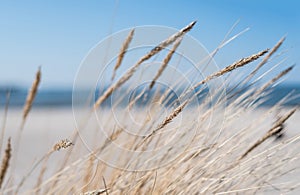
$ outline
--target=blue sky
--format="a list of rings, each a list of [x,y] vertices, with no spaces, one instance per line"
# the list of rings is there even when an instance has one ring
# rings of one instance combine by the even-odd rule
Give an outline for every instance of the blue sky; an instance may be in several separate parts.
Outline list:
[[[126,28],[143,25],[164,25],[179,29],[194,20],[198,21],[196,27],[189,33],[197,39],[210,51],[217,47],[233,24],[238,20],[241,20],[233,33],[237,33],[250,26],[250,31],[240,37],[224,48],[216,57],[217,64],[222,67],[231,63],[242,57],[250,55],[262,49],[272,47],[282,36],[287,35],[287,39],[281,50],[288,50],[286,65],[299,64],[286,80],[287,83],[300,83],[300,64],[300,24],[299,1],[285,0],[287,1],[231,0],[192,1],[167,0],[163,1],[125,0],[114,1],[110,0],[94,1],[57,1],[38,1],[28,0],[26,1],[0,1],[0,85],[18,85],[29,86],[39,65],[42,65],[43,77],[42,87],[71,87],[77,70],[82,60],[93,46],[110,34]],[[278,68],[277,72],[283,69]]]

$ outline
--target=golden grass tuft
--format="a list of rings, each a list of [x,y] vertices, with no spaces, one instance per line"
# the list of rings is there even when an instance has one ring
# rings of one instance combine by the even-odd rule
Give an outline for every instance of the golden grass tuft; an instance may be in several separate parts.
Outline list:
[[[35,79],[33,82],[31,87],[27,95],[26,101],[23,108],[23,112],[21,125],[19,130],[17,134],[16,140],[15,155],[16,156],[12,165],[12,172],[14,172],[15,166],[15,165],[18,161],[18,153],[21,140],[21,136],[26,122],[26,120],[31,109],[35,98],[38,91],[38,88],[41,81],[41,67],[39,67],[37,73],[36,71]]]
[[[169,45],[171,44],[181,37],[186,33],[191,30],[196,23],[195,21],[182,29],[177,33],[176,33],[165,40],[163,41],[154,48],[149,52],[138,60],[135,65],[132,66],[116,83],[111,86],[105,91],[103,95],[98,98],[94,105],[94,110],[98,108],[113,92],[115,90],[121,86],[132,77],[132,76],[140,65],[147,60],[158,53]]]
[[[272,55],[278,50],[285,40],[285,37],[284,37],[282,38],[281,38],[271,50],[265,57],[257,66],[249,75],[247,79],[247,81],[253,77],[262,66],[266,64]]]
[[[213,79],[223,75],[234,70],[243,66],[258,59],[260,57],[264,55],[264,54],[268,52],[268,49],[267,49],[258,53],[245,58],[243,58],[236,62],[217,72],[213,74],[208,76],[203,80],[194,85],[192,88],[182,95],[183,96],[194,89],[195,89],[201,85],[202,85]],[[179,105],[170,115],[166,117],[164,121],[152,132],[150,136],[155,133],[159,130],[163,128],[168,124],[188,105],[188,101],[185,101]]]
[[[204,84],[213,79],[223,75],[236,69],[244,66],[256,60],[265,54],[270,50],[268,49],[267,49],[255,54],[254,54],[248,57],[240,59],[240,60],[232,64],[217,72],[207,77],[203,80],[195,85],[194,88],[198,88],[197,87]]]
[[[180,44],[182,40],[182,38],[179,38],[179,39],[175,41],[174,45],[167,55],[164,59],[161,66],[160,67],[157,73],[151,82],[149,88],[151,90],[155,84],[156,81],[161,75],[167,66],[173,55],[176,50]]]
[[[73,145],[74,145],[71,141],[67,139],[64,139],[60,141],[53,146],[53,150],[55,151],[59,151],[61,149],[65,149]]]
[[[114,68],[113,73],[111,80],[114,80],[116,73],[116,72],[120,66],[126,53],[130,43],[132,41],[134,33],[134,29],[132,29],[129,34],[122,46],[122,47],[119,53],[117,61]]]
[[[9,138],[8,140],[6,149],[4,155],[1,166],[0,175],[0,190],[2,186],[2,184],[3,182],[6,174],[9,167],[9,163],[11,158],[12,153],[11,144],[11,139]]]
[[[41,68],[39,67],[37,72],[36,75],[35,79],[28,93],[25,104],[23,110],[23,115],[21,129],[23,129],[25,122],[30,111],[34,100],[37,93],[39,84],[40,84],[41,78]]]

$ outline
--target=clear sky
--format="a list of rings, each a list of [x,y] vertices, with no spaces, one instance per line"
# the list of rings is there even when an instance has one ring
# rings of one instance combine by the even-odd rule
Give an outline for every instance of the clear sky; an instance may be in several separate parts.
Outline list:
[[[250,31],[240,37],[224,48],[216,57],[218,65],[225,66],[240,58],[254,53],[265,48],[271,48],[282,36],[287,35],[287,39],[281,51],[288,50],[288,55],[287,65],[299,64],[285,82],[300,84],[300,53],[300,5],[300,1],[286,0],[282,1],[270,0],[211,0],[203,1],[192,0],[188,1],[170,0],[122,0],[116,1],[110,0],[94,1],[60,0],[35,1],[31,0],[21,1],[3,1],[0,4],[0,86],[9,84],[22,85],[26,87],[31,83],[38,66],[42,64],[43,80],[43,87],[72,87],[73,80],[80,63],[91,48],[108,35],[123,29],[141,25],[164,25],[179,29],[194,20],[198,21],[196,27],[189,33],[202,43],[210,51],[217,47],[233,24],[238,20],[240,21],[234,32],[236,33],[250,26]]]

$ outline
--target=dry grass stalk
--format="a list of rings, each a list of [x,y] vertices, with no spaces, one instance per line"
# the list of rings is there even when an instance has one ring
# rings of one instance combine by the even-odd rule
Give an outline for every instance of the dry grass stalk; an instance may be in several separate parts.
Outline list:
[[[162,64],[157,73],[153,79],[149,87],[149,89],[152,89],[155,84],[156,81],[161,75],[167,66],[173,55],[176,50],[180,44],[182,40],[182,37],[178,39],[174,44],[174,45],[167,55],[164,59]]]
[[[150,194],[152,195],[155,189],[155,187],[157,179],[157,171],[155,171],[155,175],[152,189],[151,188],[151,193]]]
[[[8,110],[10,98],[10,94],[11,94],[10,90],[9,90],[6,95],[6,101],[4,111],[4,113],[2,125],[0,139],[0,155],[2,151],[3,137],[4,139],[4,137],[6,125]]]
[[[48,155],[45,160],[42,167],[38,177],[36,187],[35,186],[36,192],[34,193],[39,194],[40,192],[40,188],[39,188],[43,181],[44,175],[47,169],[47,164],[49,159],[49,155]]]
[[[276,76],[273,78],[268,82],[258,89],[257,91],[252,94],[250,94],[251,96],[244,100],[244,103],[253,103],[253,100],[258,99],[261,95],[263,91],[264,91],[274,83],[287,74],[292,70],[294,66],[291,66],[281,72]]]
[[[117,194],[121,193],[128,194],[162,194],[169,193],[173,194],[216,193],[231,193],[236,192],[251,193],[253,188],[257,188],[259,192],[263,191],[261,183],[269,185],[270,181],[274,177],[283,175],[288,163],[294,163],[294,159],[300,159],[298,153],[296,157],[292,155],[298,151],[293,148],[286,146],[293,141],[279,143],[280,147],[275,146],[267,149],[264,153],[269,154],[275,154],[266,156],[267,159],[256,157],[260,155],[251,155],[251,160],[243,162],[236,160],[237,154],[239,158],[241,149],[245,148],[243,136],[247,136],[247,132],[235,134],[233,131],[224,131],[217,144],[213,138],[218,132],[214,125],[204,128],[204,125],[198,128],[202,130],[199,135],[195,136],[191,142],[191,147],[187,148],[173,163],[165,167],[161,167],[159,177],[157,177],[157,172],[146,171],[142,172],[128,172],[115,169],[110,172],[107,165],[104,162],[100,168],[96,167],[94,185],[89,186],[90,189],[100,189],[86,192],[88,189],[80,187],[82,179],[85,185],[89,185],[89,181],[83,178],[78,178],[78,172],[90,173],[93,166],[92,160],[89,155],[81,156],[77,156],[77,160],[68,165],[37,187],[51,194],[73,194],[77,192],[85,192],[84,194],[108,194],[108,190],[112,194]],[[297,110],[295,109],[284,116],[279,118],[269,131],[265,135],[252,150],[259,146],[265,140],[272,136],[282,132],[282,127],[286,121]],[[209,114],[203,114],[202,112],[198,114],[202,121],[196,121],[188,120],[179,127],[184,133],[197,128],[195,124],[203,124],[209,120]],[[188,98],[173,111],[157,128],[163,128],[179,115],[191,99],[195,97],[195,95],[188,99]],[[63,148],[67,148],[74,144],[68,140],[62,140],[54,146],[46,156],[47,159],[50,154]],[[106,148],[113,141],[122,135],[123,129],[118,129],[110,135],[109,141],[103,142]],[[214,78],[231,71],[241,66],[230,68],[224,69],[204,79],[205,83]],[[166,158],[172,158],[174,153],[172,145],[166,153],[161,154],[164,158],[160,161],[154,161],[159,165],[163,164]],[[266,88],[290,71],[293,67],[290,67],[266,84],[262,89]],[[129,163],[136,163],[131,160],[133,156],[124,154],[117,157],[116,160],[124,160]],[[134,139],[124,139],[127,144],[133,147],[139,140],[137,135]],[[161,139],[153,136],[148,141],[148,147],[141,151],[151,148],[154,142]],[[108,158],[116,158],[115,154],[108,148]],[[274,183],[274,190],[285,190],[287,186],[279,187]],[[224,127],[230,129],[232,121],[226,121]],[[110,175],[106,178],[110,187],[109,190],[103,176],[106,173]],[[195,152],[194,147],[196,143],[201,144],[201,148]],[[99,149],[93,150],[94,153],[103,152],[103,145]],[[249,128],[245,128],[245,130],[251,131],[260,124],[255,123],[256,126]],[[33,168],[25,178],[26,178],[44,158],[44,156]],[[98,186],[101,181],[101,176],[104,184],[104,189]],[[299,141],[300,135],[297,135],[293,140]],[[212,146],[207,145],[210,141],[214,141]],[[137,165],[145,159],[138,159]],[[282,156],[280,152],[290,153]],[[206,113],[212,112],[210,107]],[[182,136],[177,139],[179,140],[186,137]],[[234,119],[239,123],[241,119]],[[155,133],[160,129],[157,129],[152,132]],[[112,121],[105,121],[108,124]],[[294,146],[298,147],[299,142]],[[223,162],[233,162],[228,164]],[[86,166],[89,161],[90,165]],[[56,183],[52,186],[53,181]],[[244,109],[240,107],[236,109]],[[229,110],[234,112],[237,110]],[[145,160],[145,164],[149,161]]]
[[[112,143],[113,143],[113,141],[117,139],[121,134],[124,130],[121,128],[116,131],[113,131],[109,137],[110,138],[105,140],[105,142],[94,152],[100,152],[100,153]]]
[[[64,139],[55,144],[52,149],[36,162],[30,170],[22,179],[18,185],[16,189],[15,194],[19,194],[18,193],[20,189],[23,185],[26,180],[38,166],[39,164],[45,160],[47,160],[52,153],[61,149],[65,149],[75,144],[72,143],[72,142],[67,139]]]
[[[291,66],[281,72],[276,76],[269,81],[269,82],[262,86],[258,93],[260,93],[266,89],[271,85],[277,81],[282,77],[289,73],[294,67],[295,66]]]
[[[285,40],[285,37],[283,37],[283,39],[282,37],[265,57],[257,66],[249,75],[247,79],[245,80],[248,80],[252,78],[263,65],[267,63],[269,59],[279,48]]]
[[[36,75],[35,79],[31,87],[27,96],[25,104],[23,110],[23,115],[21,129],[23,129],[26,119],[30,111],[34,100],[37,93],[39,84],[40,84],[41,76],[41,68],[39,67],[37,72]]]
[[[170,115],[166,117],[164,121],[153,131],[152,132],[149,136],[151,136],[161,129],[165,127],[168,124],[176,117],[177,117],[180,112],[181,114],[181,112],[187,104],[188,102],[187,100],[184,102],[173,111]]]
[[[230,90],[232,91],[242,84],[246,84],[258,71],[261,67],[266,64],[272,55],[278,50],[285,40],[285,37],[284,37],[280,39],[276,44],[270,51],[257,66],[241,83],[239,83],[233,88]],[[239,90],[229,97],[230,98],[234,97],[242,91],[242,89]]]
[[[22,121],[19,131],[17,135],[16,141],[15,154],[16,158],[13,160],[15,161],[12,165],[12,171],[14,171],[15,165],[15,164],[18,160],[18,156],[19,144],[21,139],[21,135],[24,128],[25,123],[28,115],[30,111],[34,100],[37,93],[39,84],[40,84],[41,78],[41,67],[39,67],[34,81],[28,93],[25,104],[23,108],[23,112]]]
[[[223,75],[247,64],[256,60],[263,55],[268,52],[268,49],[267,49],[258,53],[242,59],[238,61],[233,64],[228,66],[221,70],[211,75],[210,75],[203,80],[199,82],[182,95],[183,96],[185,95],[193,89],[194,89],[204,84],[213,79]],[[163,128],[169,123],[184,109],[188,102],[189,101],[185,101],[185,102],[179,105],[162,123],[149,135],[146,137],[150,137],[151,136],[159,130]]]
[[[83,190],[83,191],[87,191],[90,183],[92,181],[90,181],[93,176],[93,172],[94,162],[96,158],[95,154],[93,153],[92,153],[89,158],[87,167],[84,169],[86,169],[86,173],[83,180],[84,185]]]
[[[196,22],[193,22],[189,24],[189,25],[182,29],[177,33],[176,33],[167,39],[162,42],[145,55],[139,59],[137,63],[130,68],[125,74],[125,75],[121,77],[118,81],[106,90],[103,95],[98,98],[94,105],[94,109],[97,109],[113,92],[115,90],[121,86],[128,80],[130,79],[137,69],[142,63],[158,53],[166,47],[174,42],[179,38],[192,29]]]
[[[83,186],[78,190],[76,191],[81,192],[86,192],[93,189],[99,189],[99,186],[101,186],[99,181],[100,181],[106,168],[108,168],[102,162],[98,160],[96,155],[93,151],[90,155],[90,156],[93,155],[93,159],[92,159],[89,156],[89,162],[86,162],[90,165],[86,166],[85,167],[85,174],[90,176],[88,177],[86,181],[83,181]],[[90,160],[94,160],[92,161]]]
[[[256,60],[260,57],[267,53],[269,50],[269,48],[258,53],[245,58],[243,58],[236,62],[215,73],[207,77],[203,80],[196,84],[193,88],[196,88],[200,86],[217,77],[221,76],[238,68],[243,67],[243,66],[252,62]]]
[[[0,173],[0,190],[4,179],[9,166],[9,162],[11,158],[11,140],[9,137],[7,144],[7,146],[5,152],[4,159],[3,157]]]
[[[84,195],[98,195],[102,194],[107,193],[108,189],[99,189],[101,190],[97,190],[89,191],[82,194]]]
[[[27,95],[26,101],[23,108],[23,113],[21,125],[18,134],[17,132],[15,151],[15,156],[14,161],[12,164],[12,172],[14,172],[16,164],[18,161],[18,157],[19,145],[21,141],[21,135],[24,128],[25,123],[28,115],[30,111],[34,100],[37,93],[39,84],[40,84],[41,78],[41,67],[39,67],[34,81]]]
[[[55,151],[59,151],[61,149],[65,149],[73,145],[74,145],[70,140],[66,139],[65,139],[63,140],[62,140],[57,143],[53,146],[53,150]]]
[[[119,53],[117,61],[114,68],[113,73],[111,80],[114,80],[116,73],[117,70],[120,66],[126,53],[130,43],[132,41],[134,33],[134,29],[132,29],[129,34],[122,46],[122,47]]]
[[[279,118],[278,120],[270,130],[260,139],[247,150],[240,158],[241,159],[245,158],[247,155],[257,147],[260,145],[269,138],[280,133],[283,129],[282,127],[283,125],[286,121],[288,119],[296,112],[296,109],[294,109],[289,112],[289,113],[284,116]]]
[[[158,131],[162,129],[168,124],[176,117],[179,115],[188,103],[190,101],[186,100],[175,109],[170,115],[166,117],[162,123],[158,125],[158,127],[152,131],[149,135],[145,136],[144,139],[135,146],[134,149],[135,150],[140,147],[143,143],[144,145],[142,149],[143,150],[145,150],[147,146],[147,144],[149,144],[153,138],[153,135],[157,133]],[[146,142],[147,140],[148,142],[148,143]]]
[[[59,169],[60,170],[64,169],[63,168],[66,164],[71,156],[72,152],[75,147],[71,147],[68,151],[67,149],[67,154],[64,159]],[[70,141],[66,139],[65,141],[68,143],[71,142],[71,143],[76,142],[76,141],[78,138],[78,131],[76,128],[73,134],[71,139],[73,142]],[[54,150],[60,148],[59,143],[58,143],[54,145],[53,150],[53,151],[57,151],[58,150]],[[56,185],[58,181],[56,180],[54,180],[53,184],[50,188],[50,189],[54,187]],[[72,145],[74,145],[73,143]]]
[[[108,190],[105,179],[106,178],[102,177],[104,186],[106,190],[106,192],[105,190],[106,195],[108,195]]]
[[[109,139],[106,139],[103,145],[101,146],[96,150],[95,149],[95,153],[103,151],[110,143],[112,143],[111,141],[115,140],[120,135],[123,130],[124,129],[121,129],[117,130],[118,131],[112,133],[110,137],[110,141]],[[62,171],[68,161],[71,156],[72,150],[73,152],[74,147],[73,147],[68,150],[68,154],[66,155],[64,160],[59,169],[59,171]],[[77,139],[78,137],[78,131],[75,131],[75,133],[72,137],[72,139],[73,141]],[[55,180],[50,188],[52,188],[57,184],[58,180]]]
[[[188,94],[194,90],[198,87],[204,84],[213,79],[221,76],[236,69],[244,66],[256,60],[260,57],[267,53],[269,49],[267,49],[258,53],[245,58],[243,58],[236,62],[215,73],[211,74],[201,81],[197,83],[193,86],[187,90],[187,91],[180,95],[179,99],[184,97]],[[201,91],[197,92],[200,93]]]

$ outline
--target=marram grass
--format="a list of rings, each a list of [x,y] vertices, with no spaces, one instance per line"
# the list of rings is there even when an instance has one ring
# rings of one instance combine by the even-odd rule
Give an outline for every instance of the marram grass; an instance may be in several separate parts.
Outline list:
[[[114,82],[103,92],[95,102],[91,112],[98,112],[103,126],[109,131],[108,138],[98,137],[97,128],[89,128],[91,136],[96,139],[91,139],[93,147],[89,153],[83,153],[84,145],[79,143],[76,129],[70,139],[61,138],[47,153],[35,162],[29,172],[23,176],[21,181],[10,180],[14,177],[15,171],[8,172],[11,159],[14,154],[14,150],[10,144],[10,139],[2,158],[0,181],[1,193],[8,194],[26,193],[31,194],[162,194],[248,194],[269,192],[274,193],[287,193],[298,189],[300,183],[295,179],[299,161],[299,135],[275,141],[277,136],[290,131],[286,125],[297,112],[297,108],[287,108],[282,105],[292,97],[284,98],[274,106],[256,111],[258,105],[263,102],[266,94],[278,80],[290,72],[293,67],[288,67],[272,79],[258,86],[251,79],[258,73],[260,69],[272,60],[272,56],[283,43],[284,37],[270,50],[265,50],[241,59],[203,79],[199,78],[197,83],[186,90],[178,97],[181,102],[163,111],[156,107],[146,104],[146,110],[150,110],[150,114],[141,109],[137,115],[142,124],[137,131],[145,136],[129,136],[123,127],[118,126],[112,119],[113,113],[100,105],[114,92],[128,82],[145,61],[161,52],[168,46],[173,45],[172,49],[168,52],[162,64],[154,74],[147,89],[154,90],[158,78],[165,73],[165,69],[186,33],[196,24],[194,22],[160,43],[141,58],[120,77],[116,76],[125,56],[130,43],[134,37],[134,30],[130,31],[121,48],[111,77]],[[234,83],[229,75],[224,81],[225,86],[246,87],[246,91],[238,92],[229,90],[224,99],[220,99],[215,105],[209,107],[209,98],[217,96],[217,93],[203,99],[199,106],[188,107],[195,97],[190,92],[214,79],[238,71],[244,78],[244,82]],[[30,113],[40,80],[40,69],[29,93],[24,109],[22,130]],[[119,110],[122,114],[119,122],[124,122],[127,129],[135,129],[135,125],[127,121],[127,117],[137,99],[132,99],[125,108]],[[165,91],[156,90],[151,100],[160,106],[169,98]],[[119,162],[121,167],[112,167],[98,158],[100,156]],[[115,150],[113,142],[117,143],[122,147],[139,153],[119,153]],[[281,116],[271,125],[265,122],[271,120],[272,113],[279,111]],[[50,157],[53,153],[61,153],[64,149],[64,158],[57,160]],[[246,74],[241,67],[248,64],[253,67],[251,72]],[[173,138],[173,144],[167,145],[172,131],[180,132]],[[188,143],[184,142],[191,131],[195,133]],[[255,119],[251,120],[248,116],[249,112],[255,112]],[[30,179],[36,182],[24,185]],[[83,128],[88,125],[88,121],[84,121]],[[162,146],[166,146],[165,150],[158,150]],[[48,167],[53,167],[47,175]],[[137,98],[143,97],[138,93]],[[34,170],[39,174],[33,175]],[[15,143],[13,136],[11,142]],[[178,154],[178,148],[182,149]],[[150,150],[150,154],[145,153]]]

